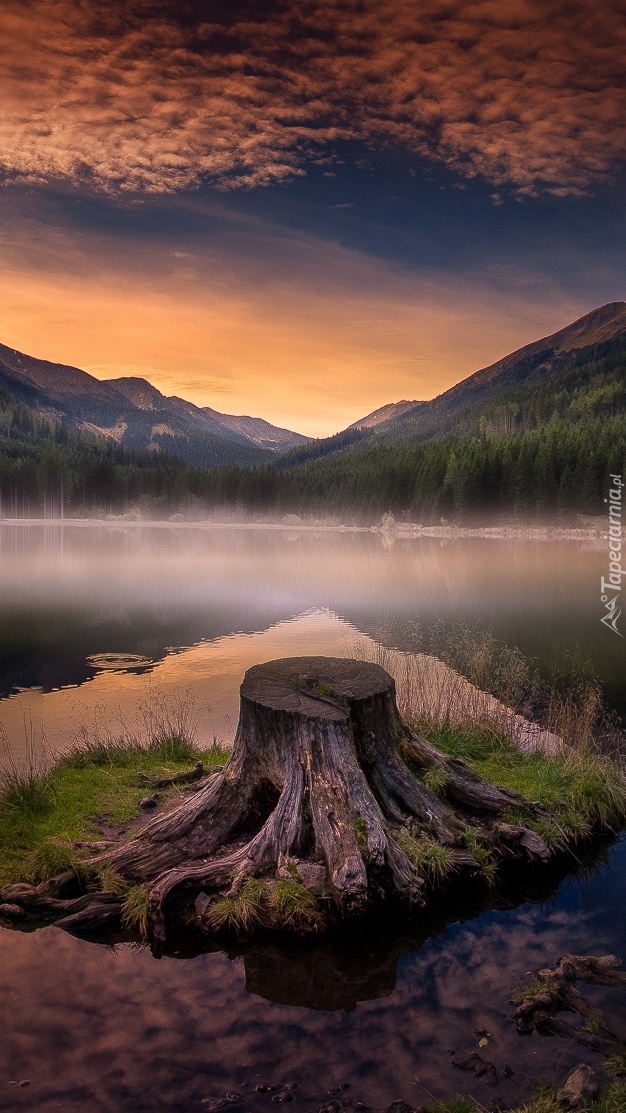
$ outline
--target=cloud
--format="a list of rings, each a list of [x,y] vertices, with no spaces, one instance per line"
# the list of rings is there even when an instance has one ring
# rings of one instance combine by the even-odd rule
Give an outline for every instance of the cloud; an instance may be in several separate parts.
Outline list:
[[[364,141],[378,148],[390,143],[442,163],[466,179],[477,177],[521,195],[580,195],[610,177],[623,160],[626,144],[626,83],[623,79],[626,36],[621,0],[607,0],[599,6],[585,0],[403,0],[289,0],[278,8],[259,6],[259,15],[221,23],[179,18],[172,4],[125,3],[106,7],[77,0],[6,0],[3,6],[0,163],[9,179],[36,181],[64,178],[112,190],[176,191],[209,180],[224,188],[263,186],[297,177],[337,139]]]

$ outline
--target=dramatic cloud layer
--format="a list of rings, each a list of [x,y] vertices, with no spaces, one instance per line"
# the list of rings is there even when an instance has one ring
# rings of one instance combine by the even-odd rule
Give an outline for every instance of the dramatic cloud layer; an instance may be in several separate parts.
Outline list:
[[[108,9],[76,0],[7,0],[3,5],[0,164],[9,178],[39,181],[60,177],[115,189],[172,191],[209,179],[225,188],[264,185],[303,173],[308,161],[328,156],[336,139],[357,139],[378,147],[390,143],[444,163],[464,177],[482,176],[498,188],[529,195],[545,190],[557,195],[582,194],[614,172],[626,152],[626,28],[621,0],[482,0],[295,0],[225,25],[174,14],[174,6],[125,3]]]

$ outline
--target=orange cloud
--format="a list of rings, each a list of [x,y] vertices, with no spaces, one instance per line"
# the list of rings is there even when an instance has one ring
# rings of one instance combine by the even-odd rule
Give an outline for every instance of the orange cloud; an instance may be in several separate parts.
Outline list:
[[[625,24],[621,0],[505,0],[294,0],[267,16],[227,25],[176,22],[173,5],[122,4],[105,9],[76,0],[5,0],[3,7],[0,163],[9,178],[38,181],[61,177],[110,189],[173,191],[210,179],[224,188],[265,185],[303,174],[307,161],[335,138],[356,139],[380,145],[392,143],[444,163],[466,178],[479,176],[524,196],[546,190],[554,195],[581,194],[610,175],[622,163],[626,147]]]

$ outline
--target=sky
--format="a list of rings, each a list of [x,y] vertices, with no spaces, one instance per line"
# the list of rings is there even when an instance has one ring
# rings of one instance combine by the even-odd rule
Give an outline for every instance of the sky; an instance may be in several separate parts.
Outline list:
[[[334,432],[388,401],[432,398],[467,375],[608,301],[626,298],[624,269],[626,113],[626,25],[622,0],[417,0],[159,0],[2,0],[0,16],[0,342],[39,357],[79,366],[100,378],[139,374],[167,393],[226,412],[251,414],[317,437]]]

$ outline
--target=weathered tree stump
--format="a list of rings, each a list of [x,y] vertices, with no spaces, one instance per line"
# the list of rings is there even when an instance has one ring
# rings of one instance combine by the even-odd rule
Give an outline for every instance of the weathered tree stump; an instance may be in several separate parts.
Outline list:
[[[280,659],[248,669],[241,687],[240,718],[231,756],[225,767],[207,777],[179,807],[155,818],[128,841],[98,858],[134,887],[144,883],[149,891],[148,919],[154,941],[164,941],[168,911],[184,896],[190,908],[200,892],[204,924],[211,924],[211,909],[224,894],[233,900],[252,879],[264,879],[270,885],[289,878],[313,895],[321,912],[315,919],[360,915],[374,902],[394,895],[414,904],[424,904],[429,891],[449,870],[481,872],[476,847],[487,846],[494,862],[507,857],[546,860],[550,852],[535,832],[502,820],[513,810],[537,811],[535,805],[480,778],[462,762],[443,755],[402,721],[396,706],[394,681],[380,666],[360,661],[320,657]],[[58,913],[59,879],[26,895],[24,886],[8,886],[0,898],[30,907],[45,904]],[[88,893],[66,909],[75,929],[77,913],[91,925]],[[93,903],[112,916],[112,897],[93,893]]]

